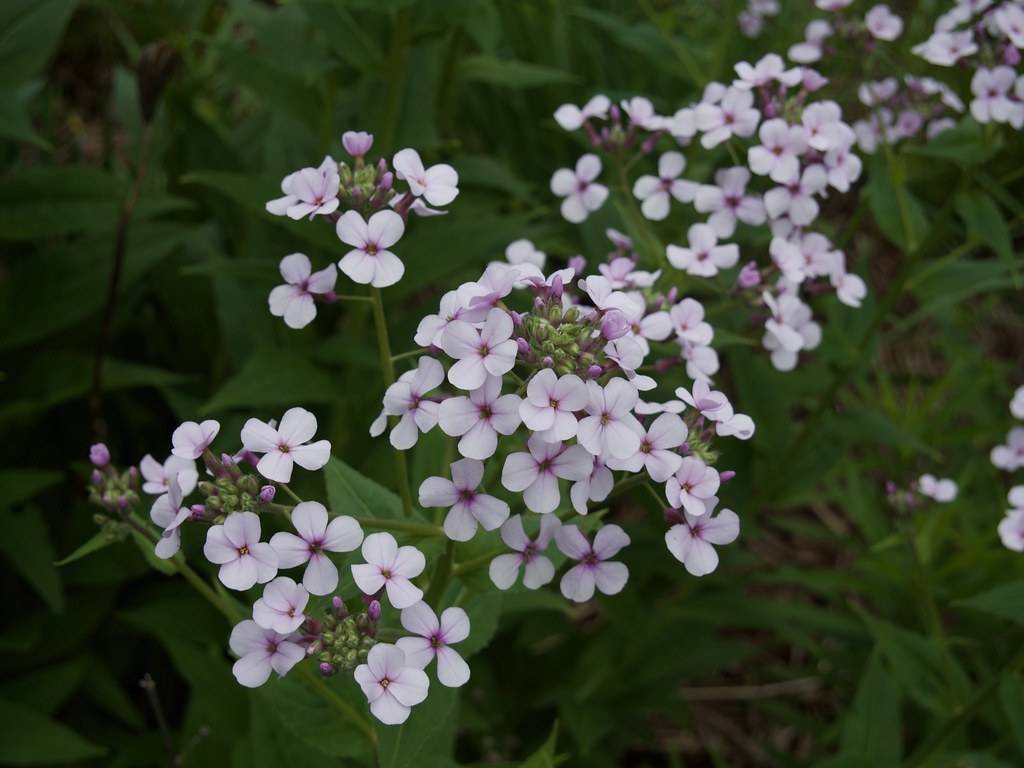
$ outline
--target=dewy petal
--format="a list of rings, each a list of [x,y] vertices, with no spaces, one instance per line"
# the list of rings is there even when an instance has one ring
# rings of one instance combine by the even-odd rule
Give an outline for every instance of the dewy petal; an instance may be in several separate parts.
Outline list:
[[[595,586],[595,580],[594,575],[590,569],[583,565],[577,565],[564,574],[560,583],[561,592],[566,598],[575,602],[585,602],[593,597]]]
[[[515,582],[521,562],[521,557],[517,554],[508,553],[498,556],[491,561],[489,568],[489,575],[491,580],[498,589],[505,590],[510,588]]]
[[[448,687],[461,687],[470,679],[470,668],[463,658],[454,649],[447,647],[442,647],[437,650],[437,676],[440,683]]]

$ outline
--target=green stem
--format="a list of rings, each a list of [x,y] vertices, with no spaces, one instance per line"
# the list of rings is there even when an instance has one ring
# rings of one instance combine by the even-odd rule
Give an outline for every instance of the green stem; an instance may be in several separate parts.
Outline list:
[[[392,363],[405,359],[419,356],[427,352],[427,349],[421,348],[394,355],[391,357]]]
[[[371,287],[371,295],[380,362],[386,388],[392,385],[396,380],[393,360],[384,311],[382,295],[380,289],[376,287]],[[405,454],[400,450],[393,451],[396,476],[403,505],[403,511],[406,517],[413,517],[413,506],[409,475]]]
[[[303,503],[303,500],[296,494],[292,491],[288,485],[283,483],[278,483],[279,487],[283,489],[288,496],[297,504]]]
[[[298,668],[307,685],[340,714],[353,723],[368,739],[376,753],[378,746],[378,741],[376,731],[366,718],[362,716],[347,702],[335,693],[309,665],[300,665]]]
[[[370,303],[373,301],[371,297],[358,295],[336,294],[335,299],[339,301],[344,301],[361,302]]]
[[[353,518],[362,526],[367,528],[407,533],[424,537],[437,537],[443,535],[443,530],[440,526],[400,519],[369,518],[357,516]]]

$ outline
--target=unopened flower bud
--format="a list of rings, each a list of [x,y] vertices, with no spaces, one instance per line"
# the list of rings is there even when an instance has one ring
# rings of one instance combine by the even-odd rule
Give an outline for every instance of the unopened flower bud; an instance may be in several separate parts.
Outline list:
[[[101,443],[96,443],[89,448],[89,457],[92,464],[98,468],[103,468],[109,465],[111,458],[109,450],[105,444]]]
[[[393,188],[394,176],[392,172],[388,171],[383,174],[378,184],[378,189],[384,192],[388,192]]]
[[[380,620],[381,614],[381,605],[379,601],[375,599],[370,602],[367,608],[367,614],[371,621],[376,622]]]
[[[199,482],[197,487],[201,494],[205,496],[214,496],[218,494],[218,488],[216,484],[212,482],[203,480]]]
[[[260,502],[264,504],[272,502],[276,494],[276,490],[275,486],[267,484],[260,488],[258,497]]]
[[[206,517],[206,509],[205,505],[201,504],[194,504],[190,506],[190,510],[193,516],[198,519],[202,519]]]
[[[732,470],[726,470],[721,472],[719,476],[721,482],[726,482],[732,479],[736,476],[736,472]]]
[[[756,262],[751,261],[744,265],[739,274],[737,280],[737,284],[742,288],[750,288],[760,284],[761,278]]]
[[[99,470],[94,468],[91,474],[91,480],[94,485],[99,486],[103,485],[104,478],[103,474]]]
[[[372,147],[374,138],[372,134],[362,131],[345,131],[342,136],[342,143],[345,149],[352,157],[357,158],[363,157],[369,152]]]
[[[541,366],[547,368],[553,367],[554,363],[554,359],[549,355],[544,357],[541,361]]]
[[[1012,67],[1016,67],[1020,63],[1021,55],[1015,46],[1008,44],[1003,51],[1002,59],[1005,64]]]
[[[561,299],[564,292],[564,287],[562,279],[560,275],[556,275],[552,281],[549,291],[550,298]]]
[[[526,339],[521,337],[516,339],[517,346],[518,350],[518,354],[523,355],[527,355],[530,351],[530,346]]]
[[[596,364],[592,364],[587,370],[588,376],[592,379],[596,379],[600,377],[603,373],[603,366]]]
[[[348,611],[341,597],[336,595],[332,597],[331,603],[332,611],[337,618],[344,618],[348,616]]]
[[[663,512],[665,520],[670,524],[681,524],[685,523],[685,517],[681,510],[673,508],[665,508]]]
[[[334,666],[329,663],[325,662],[321,662],[318,667],[320,674],[325,677],[329,677],[335,674],[336,670]]]

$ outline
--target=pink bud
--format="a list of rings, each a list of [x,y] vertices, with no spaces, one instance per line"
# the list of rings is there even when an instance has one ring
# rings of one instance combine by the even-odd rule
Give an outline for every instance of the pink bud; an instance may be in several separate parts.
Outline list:
[[[742,288],[751,288],[761,283],[761,277],[759,271],[755,262],[751,261],[742,268],[737,278],[737,284]]]
[[[394,174],[389,171],[383,174],[378,184],[378,189],[384,192],[390,191],[392,189],[394,180]]]
[[[541,361],[541,366],[547,368],[551,368],[554,364],[554,359],[550,356],[545,356]]]
[[[736,472],[732,470],[726,470],[721,472],[719,476],[721,482],[726,482],[732,479],[736,476]]]
[[[518,354],[523,355],[527,355],[530,351],[530,346],[526,339],[521,337],[516,339],[517,346],[518,350]]]
[[[663,510],[664,518],[669,524],[682,524],[686,522],[683,513],[678,509],[669,507]]]
[[[367,608],[367,617],[373,622],[377,622],[380,620],[382,611],[380,600],[373,599],[369,604]]]
[[[346,151],[352,156],[357,158],[365,156],[369,151],[373,144],[373,135],[363,131],[345,131],[342,136],[342,143]]]
[[[331,601],[332,611],[337,618],[343,618],[348,615],[348,611],[342,599],[338,596],[333,596]]]
[[[91,480],[94,485],[103,486],[104,476],[99,470],[94,468],[91,474]]]
[[[259,494],[259,501],[264,504],[272,502],[276,494],[276,487],[268,484],[261,487]]]
[[[606,313],[603,317],[601,323],[601,336],[607,340],[611,340],[620,338],[628,333],[630,326],[628,321],[623,313],[619,311],[613,310]]]
[[[105,444],[101,443],[96,443],[89,448],[89,457],[91,462],[95,467],[100,468],[106,467],[110,462],[111,458],[109,450]]]
[[[1021,61],[1021,55],[1017,48],[1012,45],[1007,45],[1003,51],[1003,55],[1002,57],[1005,64],[1012,67],[1016,67]]]
[[[329,677],[335,674],[336,670],[330,663],[324,662],[320,662],[318,669],[321,675],[325,677]]]
[[[603,367],[597,364],[592,364],[587,370],[588,376],[592,379],[597,379],[602,375],[604,371]]]

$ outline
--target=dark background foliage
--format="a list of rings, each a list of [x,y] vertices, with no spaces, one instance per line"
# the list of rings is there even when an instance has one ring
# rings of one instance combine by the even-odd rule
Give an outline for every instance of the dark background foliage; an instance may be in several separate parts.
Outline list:
[[[382,394],[369,312],[361,305],[335,304],[303,332],[290,331],[264,309],[281,255],[303,250],[321,267],[340,255],[331,229],[275,219],[262,211],[286,172],[338,153],[342,129],[371,130],[383,155],[407,145],[459,169],[462,193],[446,218],[417,222],[400,245],[407,277],[385,295],[396,352],[410,348],[414,325],[450,286],[474,276],[513,239],[527,236],[555,258],[604,255],[603,227],[623,225],[613,205],[579,228],[561,221],[546,185],[553,169],[572,163],[582,147],[549,117],[557,105],[601,91],[616,98],[643,93],[668,112],[697,97],[707,80],[730,78],[731,64],[798,40],[811,5],[793,2],[756,42],[738,35],[738,2],[501,0],[298,0],[294,2],[6,0],[0,7],[0,435],[4,621],[0,636],[0,764],[162,765],[175,754],[188,766],[354,765],[367,762],[351,733],[295,679],[250,694],[234,684],[226,651],[227,623],[180,579],[156,572],[130,540],[59,568],[53,564],[96,533],[85,494],[87,446],[101,436],[124,464],[168,452],[171,429],[185,418],[216,417],[232,435],[249,414],[269,419],[295,403],[315,409],[337,455],[384,486],[392,485],[386,442],[366,435]],[[1021,221],[1021,141],[968,125],[936,150],[909,147],[867,163],[870,181],[830,205],[826,216],[872,295],[860,312],[824,300],[825,342],[790,375],[772,371],[751,327],[727,314],[719,318],[724,385],[758,424],[757,438],[728,457],[740,474],[724,493],[745,527],[714,576],[692,579],[664,552],[659,525],[629,525],[659,513],[645,496],[619,503],[610,513],[632,532],[630,587],[621,596],[572,611],[554,596],[513,593],[478,605],[472,682],[457,696],[437,690],[397,743],[385,740],[387,765],[515,764],[550,765],[558,753],[575,765],[1006,766],[1024,762],[1024,681],[1019,670],[1024,608],[1024,560],[1001,547],[995,534],[1006,486],[986,457],[1010,425],[1006,403],[1022,376],[1021,264],[1013,243]],[[964,490],[957,503],[900,516],[885,503],[885,480],[905,485],[924,470],[954,477]],[[440,443],[426,439],[412,457],[416,479],[437,471]],[[927,37],[935,7],[909,4],[908,41]],[[124,271],[112,303],[107,296],[120,231]],[[839,63],[850,87],[867,75],[853,58]],[[691,158],[691,177],[706,178],[711,166]],[[336,486],[331,505],[354,501]],[[195,541],[185,551],[202,568]],[[97,349],[106,359],[97,384]]]

